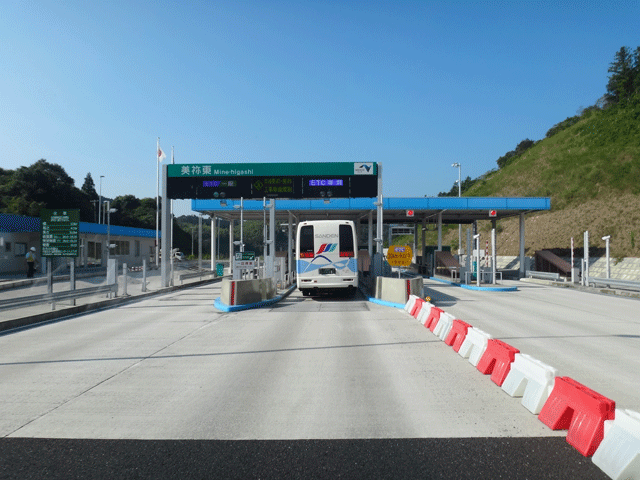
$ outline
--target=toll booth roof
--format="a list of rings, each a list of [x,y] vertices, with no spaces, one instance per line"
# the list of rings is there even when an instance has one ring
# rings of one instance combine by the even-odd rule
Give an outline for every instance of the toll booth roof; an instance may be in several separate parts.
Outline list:
[[[531,212],[550,210],[550,197],[450,197],[406,198],[390,197],[383,199],[383,215],[385,223],[409,223],[426,221],[436,223],[441,214],[443,224],[471,223],[477,220],[501,219]],[[350,219],[362,221],[372,212],[375,219],[377,209],[376,198],[330,198],[326,199],[292,200],[275,199],[276,218],[286,219],[290,212],[298,218],[305,220],[332,219]],[[220,200],[192,200],[192,211],[231,220],[240,218],[240,199],[222,199]],[[263,200],[243,200],[242,204],[243,218],[247,220],[262,220],[265,208]],[[267,198],[267,210],[270,202]]]

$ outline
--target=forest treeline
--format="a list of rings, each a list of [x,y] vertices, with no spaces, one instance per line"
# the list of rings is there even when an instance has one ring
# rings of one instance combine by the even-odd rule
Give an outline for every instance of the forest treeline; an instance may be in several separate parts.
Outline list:
[[[605,94],[597,100],[595,104],[586,108],[580,107],[576,115],[568,118],[556,124],[546,132],[545,138],[549,138],[570,127],[582,119],[591,115],[596,111],[614,108],[626,108],[631,104],[640,104],[640,45],[633,51],[628,47],[621,47],[615,55],[613,60],[608,69],[609,76]],[[515,149],[507,152],[496,160],[499,170],[514,161],[541,140],[534,141],[528,138],[518,143]],[[461,184],[462,194],[483,178],[472,179],[468,176]],[[456,181],[448,192],[439,192],[438,197],[449,197],[458,196],[458,185]]]

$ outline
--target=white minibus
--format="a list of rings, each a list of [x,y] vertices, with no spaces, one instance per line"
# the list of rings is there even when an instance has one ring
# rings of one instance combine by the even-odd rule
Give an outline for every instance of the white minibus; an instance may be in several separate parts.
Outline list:
[[[358,286],[358,268],[357,249],[355,225],[353,221],[343,220],[300,221],[297,228],[296,242],[297,270],[297,287],[305,296],[314,295],[322,292],[343,291],[354,294]]]

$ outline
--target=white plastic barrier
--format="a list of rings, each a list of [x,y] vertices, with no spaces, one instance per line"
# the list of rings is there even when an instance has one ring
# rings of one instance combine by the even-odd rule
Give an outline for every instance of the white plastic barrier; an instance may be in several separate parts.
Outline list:
[[[439,321],[434,330],[434,334],[444,341],[449,333],[451,329],[455,317],[449,313],[443,312],[440,316]]]
[[[604,420],[604,437],[592,458],[593,463],[614,480],[640,480],[640,413],[629,410],[615,409],[615,420]]]
[[[413,308],[418,297],[414,295],[410,295],[404,307],[404,310],[409,313],[410,313]]]
[[[521,403],[526,408],[533,414],[538,415],[550,395],[554,385],[555,377],[559,374],[556,369],[526,354],[516,353],[514,362],[511,365],[510,370],[501,387],[506,393],[513,397],[523,397]]]
[[[493,338],[491,335],[475,327],[470,327],[458,353],[464,358],[469,358],[469,361],[472,365],[477,367],[479,361],[486,349],[488,340]]]
[[[424,325],[426,321],[429,316],[431,309],[434,305],[428,302],[424,302],[420,311],[417,317],[418,322],[423,325]]]

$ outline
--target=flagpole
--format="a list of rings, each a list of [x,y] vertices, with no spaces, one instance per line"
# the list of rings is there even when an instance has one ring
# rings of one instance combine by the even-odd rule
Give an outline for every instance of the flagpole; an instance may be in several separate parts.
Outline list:
[[[159,137],[157,138],[156,159],[157,172],[156,191],[156,236],[155,261],[155,265],[158,266],[159,254],[159,166],[160,156]]]
[[[173,226],[174,222],[173,215],[173,200],[169,198],[170,213],[169,218],[170,216],[170,247],[169,251],[171,252],[171,266],[172,264],[171,270],[172,274],[171,275],[171,283],[173,287],[173,264],[174,260],[173,255]],[[171,164],[175,164],[174,157],[174,146],[172,146],[171,157]]]

